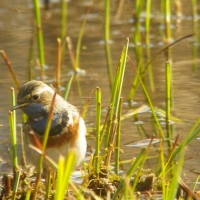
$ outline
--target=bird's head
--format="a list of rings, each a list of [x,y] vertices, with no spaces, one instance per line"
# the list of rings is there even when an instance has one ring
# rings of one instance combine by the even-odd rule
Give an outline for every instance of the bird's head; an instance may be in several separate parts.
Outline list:
[[[17,96],[17,105],[12,108],[12,110],[18,109],[22,109],[29,117],[34,117],[31,115],[38,115],[42,113],[44,114],[45,112],[48,113],[53,96],[55,92],[53,89],[41,81],[40,81],[33,80],[26,83],[21,87]]]

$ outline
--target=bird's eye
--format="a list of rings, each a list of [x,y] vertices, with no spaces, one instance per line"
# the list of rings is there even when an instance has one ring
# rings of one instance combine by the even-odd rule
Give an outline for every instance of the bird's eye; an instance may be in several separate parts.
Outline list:
[[[36,94],[32,96],[32,100],[36,101],[39,100],[39,94]]]

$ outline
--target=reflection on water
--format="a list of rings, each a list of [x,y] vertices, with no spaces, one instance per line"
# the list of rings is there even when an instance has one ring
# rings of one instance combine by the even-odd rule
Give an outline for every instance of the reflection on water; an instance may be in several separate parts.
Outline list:
[[[81,49],[80,67],[86,71],[86,75],[75,77],[70,94],[69,101],[77,106],[81,109],[84,104],[91,95],[90,105],[86,115],[86,122],[89,127],[94,125],[94,118],[95,112],[92,92],[97,86],[102,89],[103,101],[103,107],[107,107],[109,102],[110,94],[110,89],[103,39],[103,4],[101,1],[93,5],[89,1],[85,3],[77,1],[70,1],[68,7],[68,18],[67,35],[70,36],[73,44],[74,52],[76,46],[80,28],[84,18],[87,17],[87,21]],[[174,125],[174,135],[180,134],[181,139],[188,132],[199,115],[200,84],[199,79],[199,60],[197,54],[195,60],[193,52],[199,45],[195,36],[175,45],[172,50],[173,72],[173,87],[172,91],[173,101],[173,115],[182,120]],[[24,0],[14,4],[10,1],[0,1],[0,48],[6,52],[11,61],[20,83],[24,83],[27,79],[29,60],[30,56],[35,61],[37,57],[35,51],[36,45],[33,34],[34,32],[31,6]],[[113,72],[118,64],[121,51],[126,42],[126,38],[130,36],[130,42],[135,30],[133,27],[133,8],[132,1],[127,1],[123,8],[121,16],[115,19],[116,13],[117,3],[113,0],[111,15],[111,49]],[[57,46],[56,39],[60,34],[60,6],[56,3],[52,3],[49,10],[42,10],[46,62],[48,66],[46,73],[47,82],[54,80],[54,67],[57,61]],[[124,120],[122,124],[122,148],[124,152],[121,159],[130,159],[135,156],[140,152],[140,148],[127,146],[128,143],[134,143],[146,139],[155,134],[154,128],[152,124],[151,114],[146,112],[138,116],[138,121],[144,122],[145,132],[139,132],[141,124],[136,122],[131,118]],[[1,69],[0,78],[0,124],[4,124],[0,129],[1,133],[0,137],[1,145],[0,147],[1,155],[0,159],[7,161],[9,158],[6,147],[9,143],[8,111],[10,107],[10,87],[14,85],[10,75],[3,62],[0,58],[0,65]],[[155,84],[155,92],[151,93],[154,106],[161,109],[165,109],[165,58],[162,53],[152,64]],[[195,31],[195,26],[199,19],[194,23],[192,19],[192,9],[186,0],[183,3],[181,18],[177,16],[175,11],[173,16],[172,33],[174,39],[182,37]],[[151,42],[151,57],[154,58],[162,48],[166,45],[163,39],[163,27],[159,24],[163,18],[158,5],[154,5],[152,17],[152,22],[150,38]],[[185,173],[187,179],[194,177],[200,172],[198,168],[200,157],[198,149],[199,141],[193,141],[186,152]],[[131,42],[129,52],[129,60],[127,65],[123,93],[124,100],[127,100],[136,70],[136,58],[133,50],[134,44]],[[62,83],[64,86],[69,78],[69,72],[72,68],[68,51],[64,57],[65,62],[62,68]],[[146,104],[145,98],[141,89],[138,89],[134,98],[136,108]],[[39,70],[33,67],[33,76],[39,78]],[[124,114],[130,109],[125,103],[122,110]],[[153,166],[156,159],[151,159],[146,163]],[[2,162],[1,167],[6,170],[8,163]],[[144,37],[145,31],[144,22],[143,24],[141,37]],[[88,143],[94,147],[92,138]],[[89,6],[93,6],[90,11],[86,16]],[[141,20],[144,21],[146,15],[142,14]],[[143,50],[145,53],[146,49],[144,46]],[[156,154],[154,149],[152,153]],[[143,56],[145,61],[146,55]]]

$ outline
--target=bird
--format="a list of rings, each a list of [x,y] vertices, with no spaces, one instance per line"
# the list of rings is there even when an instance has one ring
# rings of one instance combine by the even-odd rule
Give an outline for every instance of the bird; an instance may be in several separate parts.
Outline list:
[[[13,107],[13,110],[20,109],[25,113],[28,117],[27,121],[23,124],[23,131],[25,150],[25,157],[28,163],[32,166],[37,166],[39,161],[40,155],[35,149],[40,149],[46,126],[51,106],[51,102],[55,93],[55,101],[53,107],[52,120],[50,128],[45,151],[44,162],[44,168],[56,168],[51,165],[50,159],[57,163],[60,156],[66,157],[70,151],[75,151],[75,167],[78,167],[85,157],[86,153],[87,146],[86,137],[86,125],[77,108],[68,102],[61,96],[56,93],[53,88],[41,81],[35,80],[31,80],[23,85],[19,90],[17,97],[17,105]]]

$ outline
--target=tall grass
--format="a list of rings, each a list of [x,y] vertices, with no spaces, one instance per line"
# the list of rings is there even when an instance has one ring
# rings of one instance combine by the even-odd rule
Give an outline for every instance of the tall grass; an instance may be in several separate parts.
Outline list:
[[[59,158],[58,165],[58,171],[57,175],[56,186],[55,191],[56,191],[54,199],[57,200],[65,199],[66,189],[67,191],[70,181],[70,176],[74,168],[75,160],[75,153],[73,151],[69,152],[69,153],[66,158],[62,157]]]
[[[94,154],[95,158],[94,160],[95,162],[95,168],[96,172],[95,173],[97,174],[97,178],[99,177],[100,169],[100,133],[101,117],[101,92],[100,88],[96,88],[96,141],[95,156]]]
[[[113,74],[112,63],[112,59],[110,45],[111,40],[110,39],[110,7],[111,1],[109,0],[104,0],[104,11],[105,9],[104,16],[104,35],[105,47],[106,59],[107,63],[108,75],[110,83],[110,87],[112,88],[113,84],[113,79],[114,81]]]
[[[115,141],[117,126],[117,116],[119,115],[120,105],[120,100],[122,89],[126,64],[127,56],[128,53],[129,39],[127,39],[127,43],[122,52],[119,65],[117,69],[111,95],[110,106],[111,109],[109,113],[109,119],[108,121],[110,122],[107,127],[107,132],[105,141],[106,141],[105,147],[106,146],[108,147],[108,151],[106,157],[105,162],[107,166],[109,165],[113,149],[113,142]]]
[[[151,45],[152,47],[150,39],[151,33],[151,20],[152,10],[151,12],[152,8],[152,1],[150,0],[148,0],[146,4],[146,15],[145,22],[146,42],[146,47],[147,59],[147,63],[149,63],[148,67],[149,81],[151,90],[154,92],[155,90],[154,76],[152,66],[150,62],[152,58],[151,57]]]
[[[37,37],[38,53],[39,59],[39,63],[41,67],[42,71],[43,74],[44,72],[45,61],[44,46],[43,38],[42,27],[41,17],[40,8],[40,4],[39,0],[33,0],[34,9],[35,17],[35,21]]]
[[[121,149],[120,145],[121,141],[120,143],[121,137],[121,123],[122,107],[122,101],[123,101],[121,97],[120,99],[119,110],[117,120],[117,126],[116,141],[115,157],[115,172],[118,176],[119,175],[120,165],[120,147]]]
[[[10,131],[10,135],[12,147],[12,153],[13,169],[14,174],[18,169],[18,165],[17,148],[17,139],[16,122],[16,111],[14,110],[11,112],[10,110],[9,115],[9,119]],[[14,88],[11,88],[11,106],[14,107],[15,105],[15,92]]]
[[[66,0],[61,0],[61,33],[60,37],[63,42],[67,34],[67,19],[68,5],[68,1]]]
[[[56,78],[55,76],[56,80],[56,87],[58,88],[60,86],[61,72],[62,55],[62,43],[60,38],[58,38],[57,41],[58,47],[57,54],[57,58],[56,73]]]
[[[75,72],[80,72],[80,55],[81,47],[83,36],[85,29],[85,28],[87,21],[87,16],[86,16],[82,23],[78,38],[76,49],[76,53],[74,65],[73,67],[74,67]],[[88,12],[87,15],[89,12],[88,10]]]
[[[165,0],[163,1],[164,7],[164,11],[165,27],[165,35],[166,39],[168,42],[172,39],[171,32],[171,0]]]
[[[167,135],[166,135],[169,140],[167,141],[169,141],[169,145],[170,147],[172,146],[171,141],[173,136],[172,133],[171,127],[169,123],[170,115],[171,117],[172,101],[172,96],[171,98],[172,92],[172,83],[171,85],[172,79],[172,63],[169,57],[168,60],[166,62],[166,73],[165,71],[166,76],[165,81],[166,79],[166,127]]]

